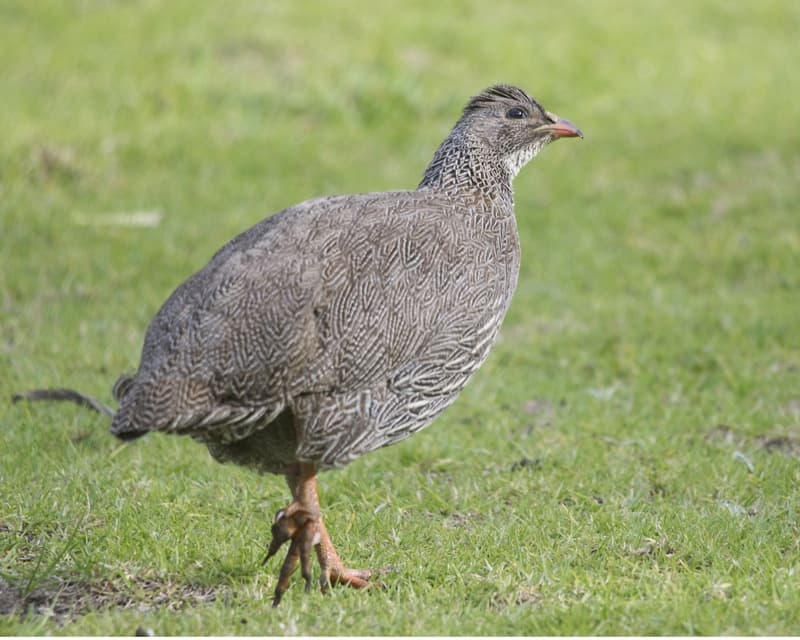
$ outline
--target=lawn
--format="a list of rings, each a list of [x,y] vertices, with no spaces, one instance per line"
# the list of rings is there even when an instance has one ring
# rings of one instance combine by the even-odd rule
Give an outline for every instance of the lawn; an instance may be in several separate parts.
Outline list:
[[[7,634],[178,634],[354,635],[797,634],[800,630],[800,78],[800,4],[791,1],[493,2],[138,2],[0,2],[0,538],[0,633]],[[523,256],[519,288],[492,355],[456,403],[423,433],[320,477],[325,520],[344,560],[357,567],[393,567],[386,590],[303,592],[299,574],[277,610],[270,607],[279,561],[261,566],[273,515],[290,497],[282,479],[214,463],[204,449],[188,439],[154,435],[126,445],[107,435],[108,419],[72,405],[10,403],[11,393],[36,386],[70,386],[111,402],[110,388],[119,373],[136,369],[145,327],[169,293],[229,238],[283,207],[317,195],[412,188],[469,96],[498,81],[518,84],[583,129],[585,140],[559,141],[523,170],[514,184]]]

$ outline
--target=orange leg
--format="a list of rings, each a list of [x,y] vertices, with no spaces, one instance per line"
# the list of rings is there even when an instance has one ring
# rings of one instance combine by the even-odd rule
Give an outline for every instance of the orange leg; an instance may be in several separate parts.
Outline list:
[[[321,517],[316,484],[316,472],[313,465],[300,463],[298,475],[287,475],[287,479],[294,501],[284,509],[277,512],[272,529],[272,539],[264,562],[271,558],[285,542],[291,540],[288,553],[281,567],[272,606],[277,606],[289,585],[291,575],[299,562],[306,591],[310,590],[311,579],[310,558],[311,546],[315,548],[321,571],[320,585],[324,594],[330,585],[340,584],[359,588],[382,584],[369,581],[374,572],[367,570],[347,569],[337,554]]]

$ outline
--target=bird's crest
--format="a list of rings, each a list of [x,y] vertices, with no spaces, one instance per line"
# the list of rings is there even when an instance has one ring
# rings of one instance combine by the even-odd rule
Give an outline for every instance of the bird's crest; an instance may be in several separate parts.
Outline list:
[[[501,84],[490,87],[472,98],[466,106],[464,110],[465,115],[497,104],[499,102],[511,101],[524,103],[542,110],[542,107],[534,99],[521,89],[512,85]]]

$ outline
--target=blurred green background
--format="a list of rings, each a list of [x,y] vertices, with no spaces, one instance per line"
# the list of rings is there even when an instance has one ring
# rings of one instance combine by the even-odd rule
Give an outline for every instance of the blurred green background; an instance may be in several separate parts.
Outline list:
[[[289,498],[282,481],[215,464],[191,441],[156,436],[123,448],[104,432],[108,421],[74,407],[0,404],[0,631],[15,633],[131,633],[140,624],[164,634],[794,634],[800,626],[800,535],[797,518],[800,442],[800,73],[800,5],[794,2],[365,2],[0,1],[0,398],[36,386],[72,386],[108,401],[118,372],[135,370],[145,326],[170,292],[228,239],[271,213],[314,195],[412,188],[469,97],[497,81],[517,84],[584,131],[586,138],[552,145],[514,183],[524,261],[519,288],[494,353],[460,399],[428,431],[321,478],[323,509],[341,555],[355,566],[397,565],[386,592],[306,594],[296,584],[275,612],[268,608],[277,566],[259,566],[272,515]]]

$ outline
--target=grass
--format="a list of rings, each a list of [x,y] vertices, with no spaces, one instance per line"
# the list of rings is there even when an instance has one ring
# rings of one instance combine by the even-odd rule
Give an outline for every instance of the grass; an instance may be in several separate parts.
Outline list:
[[[288,500],[283,481],[216,464],[191,440],[153,436],[124,447],[106,434],[107,420],[72,406],[0,404],[0,632],[7,634],[129,634],[141,626],[162,634],[679,634],[795,634],[800,627],[800,331],[800,134],[798,4],[790,2],[487,3],[408,2],[378,11],[372,3],[75,2],[0,3],[0,94],[0,399],[30,387],[67,385],[107,399],[117,373],[135,368],[145,326],[171,290],[228,239],[270,213],[314,195],[412,187],[468,97],[495,81],[517,82],[584,130],[587,139],[554,144],[516,179],[517,211],[524,254],[520,286],[492,356],[457,402],[429,430],[321,478],[322,501],[339,552],[355,566],[395,566],[386,591],[304,594],[297,581],[276,611],[269,607],[277,566],[260,566],[273,513]],[[144,212],[157,227],[118,224]]]

